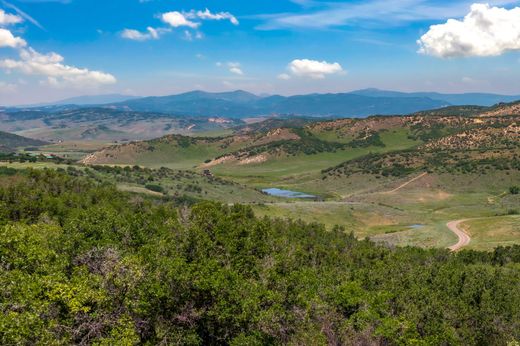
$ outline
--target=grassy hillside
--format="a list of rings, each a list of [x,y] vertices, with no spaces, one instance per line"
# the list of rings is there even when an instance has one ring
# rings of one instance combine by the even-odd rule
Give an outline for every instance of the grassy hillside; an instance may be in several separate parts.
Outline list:
[[[217,133],[225,133],[228,128],[244,124],[238,120],[219,118],[201,118],[192,116],[178,117],[159,113],[134,112],[123,110],[117,110],[105,108],[75,108],[70,110],[44,111],[34,111],[0,112],[0,130],[6,131],[33,138],[43,139],[54,142],[86,140],[95,141],[121,141],[151,139],[173,133],[186,135],[201,134],[210,132]]]
[[[47,144],[47,142],[32,139],[5,132],[0,131],[0,152],[7,153],[11,152],[16,151],[17,148],[24,147],[32,147],[41,146]]]

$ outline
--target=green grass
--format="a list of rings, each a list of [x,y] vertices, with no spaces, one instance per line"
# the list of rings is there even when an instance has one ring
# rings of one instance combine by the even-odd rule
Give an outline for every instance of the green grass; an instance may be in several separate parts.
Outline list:
[[[462,224],[462,228],[470,235],[471,239],[468,249],[487,251],[491,251],[498,246],[505,246],[509,245],[520,244],[520,216],[516,215],[517,216],[501,216],[485,218],[470,220]]]
[[[419,180],[395,193],[387,193],[411,177],[404,179],[377,179],[369,175],[361,175],[334,181],[320,181],[315,190],[326,189],[333,191],[349,192],[348,198],[344,201],[276,203],[255,207],[255,211],[260,215],[300,219],[305,221],[324,223],[329,229],[336,225],[342,225],[349,231],[353,231],[358,238],[368,237],[375,241],[400,246],[440,247],[445,248],[456,243],[458,238],[445,226],[448,222],[460,219],[490,217],[506,213],[520,204],[520,197],[496,192],[505,191],[510,184],[509,179],[518,179],[518,173],[510,172],[495,172],[492,177],[500,183],[492,183],[478,175],[431,175],[423,180]],[[310,186],[303,191],[313,192],[310,185],[303,184],[299,186]],[[419,228],[410,228],[417,223],[424,226]],[[508,245],[507,238],[502,244]],[[499,239],[493,246],[501,243]]]
[[[212,170],[217,174],[228,177],[246,184],[261,187],[270,186],[277,183],[277,187],[292,187],[300,185],[304,182],[315,181],[321,179],[320,174],[322,170],[359,157],[372,153],[380,153],[404,149],[413,147],[419,144],[419,142],[408,139],[408,131],[404,130],[386,131],[381,133],[381,139],[387,145],[383,147],[353,148],[344,150],[340,150],[334,153],[323,153],[312,155],[285,156],[272,158],[266,162],[245,165],[231,164],[225,164],[213,167]],[[311,192],[316,193],[319,191],[312,191],[304,186],[305,192]]]
[[[24,162],[26,163],[14,162],[11,163],[7,162],[0,162],[0,166],[7,167],[15,169],[25,169],[29,168],[38,169],[54,169],[61,168],[65,169],[70,166],[63,164],[58,164],[50,162],[38,162],[34,163]]]
[[[77,161],[81,159],[86,155],[110,145],[113,145],[114,143],[106,141],[68,141],[66,142],[56,143],[43,146],[37,148],[37,150],[31,151],[27,153],[50,155],[48,154],[52,154],[63,158],[72,160]],[[21,150],[22,153],[27,151]]]

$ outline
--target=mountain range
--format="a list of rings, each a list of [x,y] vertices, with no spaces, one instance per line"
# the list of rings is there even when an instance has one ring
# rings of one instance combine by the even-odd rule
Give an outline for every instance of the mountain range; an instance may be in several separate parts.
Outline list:
[[[401,115],[451,106],[466,105],[489,106],[500,103],[520,100],[520,96],[479,93],[455,94],[444,94],[432,92],[424,92],[408,93],[375,89],[364,89],[346,93],[313,94],[289,96],[274,95],[268,96],[260,96],[241,90],[229,92],[212,93],[201,91],[193,91],[176,95],[147,97],[136,97],[121,95],[111,95],[85,96],[64,100],[54,104],[45,105],[38,107],[47,111],[54,109],[59,110],[87,106],[94,104],[113,109],[138,112],[154,112],[180,116],[224,117],[243,118],[273,115],[287,115],[321,117],[364,117],[374,115]]]
[[[147,112],[159,112],[177,115],[206,116],[221,116],[241,118],[270,115],[288,115],[326,117],[362,117],[377,114],[387,115],[392,114],[403,114],[440,107],[447,106],[446,102],[418,97],[403,98],[383,97],[374,97],[352,94],[315,94],[286,97],[277,95],[266,97],[260,97],[244,91],[239,91],[220,93],[209,93],[201,91],[194,91],[178,95],[158,97],[148,97],[107,105],[116,109]]]

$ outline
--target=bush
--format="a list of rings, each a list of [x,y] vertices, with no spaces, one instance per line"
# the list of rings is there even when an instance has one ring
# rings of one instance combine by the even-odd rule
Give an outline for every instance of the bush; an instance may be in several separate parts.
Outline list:
[[[149,184],[145,185],[145,188],[151,191],[157,192],[160,193],[164,193],[164,188],[162,186],[153,184]]]
[[[520,194],[520,187],[518,186],[511,186],[509,190],[512,195],[516,195]]]

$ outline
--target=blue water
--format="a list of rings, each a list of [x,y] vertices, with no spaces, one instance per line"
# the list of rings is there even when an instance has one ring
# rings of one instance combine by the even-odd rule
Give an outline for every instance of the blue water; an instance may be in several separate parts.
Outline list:
[[[410,228],[415,229],[420,229],[424,227],[426,225],[420,224],[416,224],[409,226]]]
[[[316,196],[299,192],[274,188],[271,188],[267,189],[263,189],[262,191],[267,194],[273,196],[288,198],[316,198]]]

